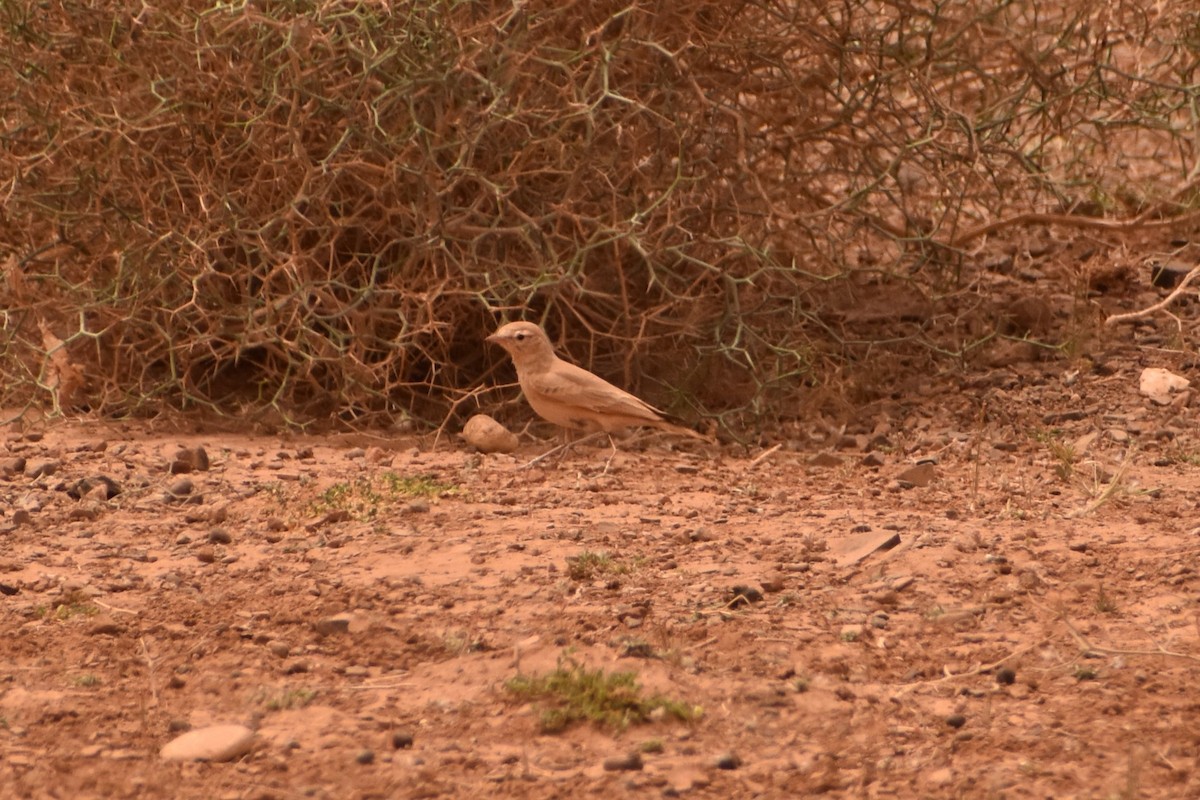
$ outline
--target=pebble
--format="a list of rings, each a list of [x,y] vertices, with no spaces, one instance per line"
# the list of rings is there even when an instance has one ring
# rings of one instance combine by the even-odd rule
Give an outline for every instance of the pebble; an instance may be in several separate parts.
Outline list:
[[[638,771],[643,769],[644,764],[640,754],[636,752],[623,756],[610,757],[604,760],[602,768],[606,771]]]
[[[122,490],[117,482],[106,476],[100,475],[79,480],[67,490],[67,495],[77,500],[87,497],[100,500],[109,500],[121,494]]]
[[[739,768],[743,763],[740,757],[735,752],[728,752],[719,756],[715,762],[715,766],[721,770],[733,770]]]
[[[196,471],[207,471],[211,465],[206,451],[202,446],[193,448],[180,448],[173,455],[167,468],[171,474],[181,474]]]
[[[283,669],[284,673],[289,675],[294,674],[304,674],[310,672],[310,666],[308,662],[302,659],[296,659],[286,663]]]
[[[208,537],[209,542],[216,544],[230,544],[232,541],[232,536],[225,528],[214,528],[209,532]]]
[[[291,651],[290,646],[285,642],[278,640],[274,640],[268,643],[267,648],[273,655],[282,658],[287,658]]]
[[[184,477],[176,480],[169,484],[166,491],[171,499],[184,497],[191,494],[194,489],[194,484],[191,479]]]
[[[245,726],[233,724],[206,727],[185,733],[163,746],[159,755],[166,761],[229,761],[247,753],[252,748],[255,736],[254,732]]]
[[[869,453],[861,459],[861,465],[867,467],[882,467],[885,463],[884,459],[878,454],[874,452]]]
[[[780,575],[771,576],[761,581],[761,585],[764,592],[771,593],[777,593],[783,591],[786,585],[784,576]]]
[[[518,437],[490,416],[482,414],[478,414],[471,417],[464,426],[462,430],[463,439],[476,450],[483,453],[510,453],[516,450],[519,442]]]
[[[414,737],[410,731],[395,731],[391,738],[393,749],[409,749],[413,747]]]
[[[27,525],[32,523],[32,515],[27,509],[16,509],[12,515],[12,522],[14,526]]]
[[[966,718],[963,714],[950,714],[946,719],[946,724],[955,729],[961,728],[966,723]]]
[[[863,626],[859,624],[849,624],[841,626],[840,637],[842,641],[849,642],[857,641],[862,638],[864,630]]]
[[[321,636],[327,636],[335,634],[343,634],[348,632],[350,628],[351,614],[344,613],[322,619],[315,623],[314,627],[317,634]]]
[[[375,753],[370,750],[363,750],[358,753],[356,757],[356,762],[363,765],[368,765],[373,763],[375,759]]]
[[[729,603],[729,608],[737,608],[750,603],[762,602],[763,598],[763,593],[758,589],[750,586],[742,585],[735,585],[731,590],[732,599]]]
[[[0,459],[0,476],[5,477],[10,477],[14,475],[23,473],[26,466],[26,459],[23,457],[11,457]]]
[[[30,462],[26,465],[25,474],[31,478],[35,478],[53,475],[58,470],[61,465],[60,461],[52,459],[43,459],[34,462]]]
[[[840,456],[829,453],[822,452],[815,455],[809,459],[808,464],[815,467],[822,468],[830,468],[840,466],[843,462]]]
[[[86,629],[86,633],[93,636],[100,635],[115,636],[121,634],[125,628],[118,623],[110,619],[99,619],[92,622]]]
[[[915,465],[901,472],[896,478],[903,488],[926,487],[933,481],[937,474],[936,465],[930,462],[923,462]]]

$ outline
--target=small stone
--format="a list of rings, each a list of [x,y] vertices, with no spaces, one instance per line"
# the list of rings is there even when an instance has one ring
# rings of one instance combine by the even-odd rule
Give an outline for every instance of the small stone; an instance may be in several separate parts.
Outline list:
[[[857,624],[848,624],[842,626],[840,633],[841,640],[847,642],[855,642],[862,638],[864,631],[863,625]]]
[[[740,757],[735,752],[728,752],[719,756],[715,761],[715,765],[718,769],[725,770],[734,770],[740,767],[743,763]]]
[[[463,427],[462,434],[465,441],[477,450],[484,453],[510,453],[516,450],[519,442],[518,437],[490,416],[478,414],[471,417]]]
[[[12,522],[14,526],[28,525],[32,523],[33,519],[31,513],[25,509],[16,509],[12,515]]]
[[[232,760],[249,752],[253,745],[255,735],[253,731],[243,725],[217,725],[191,731],[180,736],[163,746],[159,755],[166,761],[190,761],[194,760],[219,762]]]
[[[310,667],[308,662],[302,659],[296,659],[286,663],[283,670],[285,674],[304,674],[310,672]]]
[[[368,765],[373,763],[375,759],[375,753],[370,750],[362,750],[357,755],[355,760],[359,764],[364,765]]]
[[[640,754],[636,752],[623,756],[610,757],[604,760],[602,768],[606,771],[638,771],[643,769],[644,764]]]
[[[216,544],[230,544],[232,541],[232,536],[225,528],[214,528],[209,532],[208,537],[209,542]]]
[[[196,558],[202,563],[210,564],[215,562],[216,558],[216,554],[213,548],[209,547],[201,547],[196,552]]]
[[[873,468],[882,466],[886,463],[883,458],[875,452],[871,452],[863,457],[860,462],[862,466]]]
[[[208,471],[210,464],[206,451],[202,446],[193,448],[181,448],[175,451],[168,465],[168,469],[171,474],[182,474],[197,471]]]
[[[87,627],[86,632],[88,635],[97,636],[101,635],[110,636],[115,636],[121,634],[125,628],[113,620],[101,618],[95,620]]]
[[[278,640],[274,640],[268,643],[267,648],[273,655],[282,658],[287,658],[291,651],[290,646],[285,642]]]
[[[24,472],[27,463],[25,457],[10,457],[8,458],[0,459],[0,477],[10,477]]]
[[[821,452],[810,458],[808,462],[810,466],[821,468],[829,468],[841,466],[843,462],[842,458],[831,453],[827,453]]]
[[[786,585],[784,576],[779,575],[775,575],[762,580],[761,585],[764,592],[771,593],[777,593],[783,591]]]
[[[20,590],[19,587],[0,582],[0,594],[7,596],[12,596],[18,594]]]
[[[171,499],[181,498],[191,494],[194,489],[194,484],[191,479],[184,477],[172,482],[167,488],[167,493]]]
[[[1014,670],[1007,667],[1003,667],[997,671],[996,676],[997,682],[1002,685],[1011,685],[1015,682],[1016,674]]]
[[[315,623],[314,627],[317,634],[324,637],[335,634],[343,634],[349,632],[351,619],[351,615],[344,613],[322,619]]]
[[[29,478],[47,477],[52,475],[58,470],[61,465],[60,461],[52,459],[43,459],[37,461],[29,462],[26,466],[25,473]]]
[[[946,719],[946,724],[955,729],[961,728],[966,723],[966,718],[963,714],[950,714]]]
[[[903,488],[926,487],[933,481],[937,474],[937,469],[935,464],[931,462],[921,462],[901,472],[896,478]]]
[[[735,585],[731,590],[732,599],[728,604],[730,608],[737,608],[750,603],[762,602],[763,596],[761,591],[751,586],[741,585]]]
[[[109,477],[102,475],[81,479],[67,489],[68,496],[78,500],[86,497],[98,500],[109,500],[120,494],[122,490],[118,484]]]
[[[366,455],[365,449],[360,447],[355,447],[346,451],[345,456],[348,460],[364,459]]]
[[[394,749],[408,749],[412,748],[414,739],[413,734],[408,731],[397,731],[392,734],[391,741]]]

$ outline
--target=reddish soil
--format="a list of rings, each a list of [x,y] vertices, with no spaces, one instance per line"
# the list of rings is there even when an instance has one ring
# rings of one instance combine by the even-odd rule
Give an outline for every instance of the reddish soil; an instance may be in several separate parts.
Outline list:
[[[874,409],[841,432],[814,425],[778,450],[695,444],[655,433],[626,442],[605,473],[608,448],[581,448],[555,463],[518,468],[547,445],[526,441],[517,456],[480,456],[456,442],[232,435],[90,421],[9,427],[0,454],[0,606],[0,796],[27,798],[290,798],[559,797],[1134,798],[1200,798],[1196,681],[1200,668],[1198,443],[1190,394],[1162,407],[1137,394],[1142,366],[1188,370],[1168,354],[1132,349],[1108,353],[1102,365],[1029,362],[931,382],[902,406]],[[620,730],[584,722],[552,735],[539,730],[540,705],[511,694],[506,680],[549,672],[565,657],[594,670],[635,671],[647,695],[657,692],[701,711],[692,723],[661,717]],[[243,723],[258,731],[253,751],[229,763],[165,762],[159,749],[182,731],[217,723]],[[178,446],[205,448],[209,469],[172,476],[167,465]],[[111,478],[122,492],[108,500],[103,485],[75,500],[68,491],[95,475]],[[604,761],[641,750],[642,770],[608,771]],[[592,574],[580,575],[567,561],[585,553],[597,557]],[[195,487],[179,500],[164,495],[183,476]],[[56,462],[53,474],[30,475],[44,458]],[[921,458],[938,462],[898,481]],[[348,613],[348,630],[326,622]]]

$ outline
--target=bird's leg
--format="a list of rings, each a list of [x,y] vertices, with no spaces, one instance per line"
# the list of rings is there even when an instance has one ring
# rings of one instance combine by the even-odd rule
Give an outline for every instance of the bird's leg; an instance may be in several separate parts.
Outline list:
[[[566,442],[557,446],[533,459],[519,468],[522,469],[528,468],[543,461],[553,455],[561,453],[574,447],[574,446],[595,438],[604,433],[603,431],[597,431],[575,440]],[[615,453],[615,444],[614,446],[614,455]]]
[[[617,455],[618,451],[614,440],[610,432],[608,435],[608,439],[611,449],[611,453],[606,462],[601,475],[607,475],[609,469]]]

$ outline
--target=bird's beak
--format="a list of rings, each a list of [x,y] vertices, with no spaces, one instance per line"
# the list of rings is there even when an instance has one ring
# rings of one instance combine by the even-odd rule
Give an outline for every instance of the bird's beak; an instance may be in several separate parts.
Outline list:
[[[500,343],[500,338],[497,333],[493,333],[485,338],[485,341],[492,343]]]

